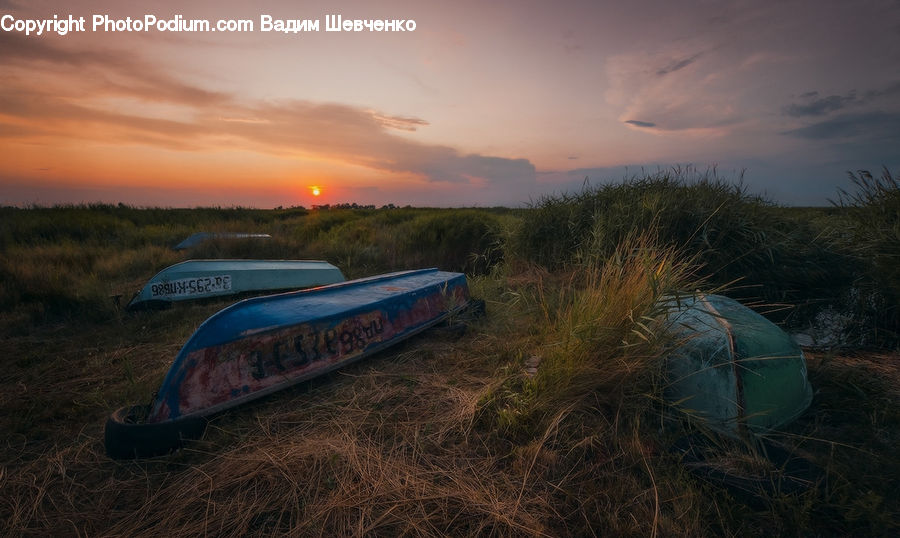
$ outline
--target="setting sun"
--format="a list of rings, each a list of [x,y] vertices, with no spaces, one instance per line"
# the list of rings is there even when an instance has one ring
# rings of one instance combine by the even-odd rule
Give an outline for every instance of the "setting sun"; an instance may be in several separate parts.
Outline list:
[[[311,186],[310,189],[313,196],[319,196],[321,193],[321,191],[319,187],[317,186]]]

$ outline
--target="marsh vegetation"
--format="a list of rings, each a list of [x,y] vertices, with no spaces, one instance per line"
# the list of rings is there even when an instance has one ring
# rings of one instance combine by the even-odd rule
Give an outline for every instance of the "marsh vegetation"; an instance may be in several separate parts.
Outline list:
[[[828,208],[783,208],[713,177],[688,177],[678,170],[536,201],[527,209],[336,208],[259,210],[240,208],[163,209],[100,205],[0,209],[0,332],[4,354],[0,398],[0,533],[7,535],[513,535],[884,534],[899,532],[900,357],[897,353],[900,293],[900,188],[889,172],[854,174],[855,185]],[[171,455],[142,461],[114,462],[103,453],[103,425],[110,410],[149,400],[181,345],[205,318],[230,303],[226,300],[130,314],[118,308],[158,270],[188,258],[236,258],[324,259],[340,267],[348,278],[429,266],[468,273],[472,294],[487,301],[487,317],[471,322],[464,336],[430,331],[375,357],[212,419],[204,438]],[[816,483],[800,492],[762,491],[748,496],[719,482],[697,478],[669,448],[686,433],[703,434],[703,428],[664,402],[665,356],[673,342],[657,328],[660,296],[698,289],[733,295],[793,332],[807,332],[824,311],[841,312],[841,347],[808,349],[807,357],[815,398],[801,419],[769,437],[822,470]],[[268,233],[271,240],[213,240],[181,253],[170,247],[197,231]],[[742,446],[719,439],[716,458],[726,468],[756,468]]]

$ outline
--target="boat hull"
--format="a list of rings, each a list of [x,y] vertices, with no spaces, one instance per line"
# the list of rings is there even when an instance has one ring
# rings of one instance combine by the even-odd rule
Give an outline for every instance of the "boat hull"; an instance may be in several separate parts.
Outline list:
[[[465,274],[426,269],[395,273],[306,290],[244,300],[220,311],[201,324],[176,357],[150,407],[131,406],[118,410],[106,421],[106,452],[113,458],[142,457],[164,453],[178,447],[182,439],[197,438],[207,417],[349,364],[400,342],[471,307]]]
[[[195,247],[209,240],[252,239],[270,239],[272,235],[257,233],[247,233],[217,232],[213,233],[209,232],[199,232],[193,234],[175,246],[173,250],[183,250]]]
[[[668,381],[666,397],[713,429],[732,437],[743,437],[750,433],[761,433],[789,423],[807,409],[812,400],[812,390],[808,381],[805,358],[799,346],[782,330],[762,316],[730,298],[714,295],[701,295],[668,301],[668,329],[679,341],[679,345],[667,359]]]
[[[195,300],[265,291],[290,290],[331,284],[344,281],[344,277],[338,268],[324,261],[286,260],[189,260],[171,266],[159,272],[135,295],[126,308],[132,310],[167,307],[176,302]]]
[[[265,395],[360,359],[405,339],[439,322],[468,305],[469,296],[464,274],[422,270],[397,273],[308,290],[245,300],[221,311],[205,321],[188,341],[174,361],[151,407],[147,422],[161,422],[185,416],[208,415]]]

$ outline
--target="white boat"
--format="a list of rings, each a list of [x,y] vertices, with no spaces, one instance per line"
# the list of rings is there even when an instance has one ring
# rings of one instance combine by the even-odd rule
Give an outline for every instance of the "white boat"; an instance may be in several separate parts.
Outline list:
[[[206,241],[216,239],[270,239],[271,235],[267,234],[253,233],[214,232],[216,233],[206,232],[199,232],[193,234],[174,247],[174,250],[182,250],[194,247]]]
[[[131,310],[166,307],[176,302],[247,293],[294,290],[342,282],[346,280],[338,268],[324,261],[290,260],[189,260],[171,266],[159,272],[135,295],[126,308]]]

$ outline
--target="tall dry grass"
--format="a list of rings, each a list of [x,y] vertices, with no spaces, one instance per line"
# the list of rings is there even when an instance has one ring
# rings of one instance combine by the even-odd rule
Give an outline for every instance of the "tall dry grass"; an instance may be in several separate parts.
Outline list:
[[[534,391],[553,400],[577,400],[592,392],[600,392],[610,398],[620,397],[625,393],[639,393],[652,390],[658,381],[668,338],[657,325],[663,311],[660,298],[697,289],[696,268],[671,247],[659,247],[652,235],[646,234],[627,239],[606,260],[591,259],[579,270],[574,272],[567,283],[557,292],[561,295],[554,306],[545,305],[544,318],[547,330],[540,368],[534,379]]]

